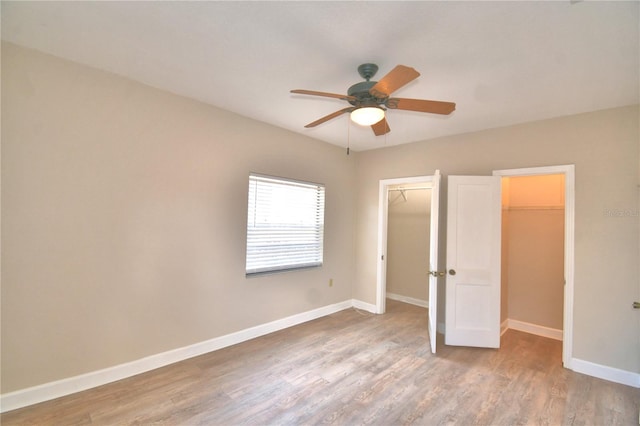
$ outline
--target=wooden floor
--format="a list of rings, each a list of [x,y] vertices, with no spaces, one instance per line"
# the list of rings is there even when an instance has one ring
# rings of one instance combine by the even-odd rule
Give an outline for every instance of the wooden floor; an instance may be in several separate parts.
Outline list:
[[[176,425],[306,425],[321,424],[354,425],[454,424],[505,425],[637,425],[640,405],[640,390],[572,372],[561,367],[561,342],[510,330],[503,336],[500,350],[440,346],[437,357],[429,352],[426,309],[388,299],[386,315],[375,315],[351,309],[221,350],[101,387],[4,414],[0,418],[2,425],[145,424]]]

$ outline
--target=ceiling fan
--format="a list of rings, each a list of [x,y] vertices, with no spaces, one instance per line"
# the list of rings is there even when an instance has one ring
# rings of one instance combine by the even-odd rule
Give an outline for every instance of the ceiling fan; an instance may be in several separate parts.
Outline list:
[[[415,69],[399,64],[379,81],[369,81],[378,72],[378,65],[366,62],[358,67],[358,72],[366,81],[354,84],[348,90],[346,95],[298,89],[290,91],[292,93],[335,98],[348,101],[351,105],[308,124],[304,127],[311,128],[337,117],[345,113],[350,113],[351,120],[363,126],[370,125],[375,135],[380,136],[391,131],[385,117],[385,109],[396,109],[448,115],[455,110],[455,103],[429,100],[400,98],[390,98],[391,93],[417,78],[420,74]]]

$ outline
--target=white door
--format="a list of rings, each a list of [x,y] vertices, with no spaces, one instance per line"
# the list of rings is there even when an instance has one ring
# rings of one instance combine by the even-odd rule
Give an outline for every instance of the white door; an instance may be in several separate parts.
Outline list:
[[[499,348],[500,343],[500,280],[501,234],[501,184],[499,176],[448,176],[447,257],[445,344],[450,345]]]
[[[437,316],[437,308],[438,300],[437,296],[438,278],[438,236],[439,214],[440,178],[440,172],[436,169],[432,182],[430,231],[429,282],[429,301],[428,316],[429,314],[428,328],[432,353],[436,353]]]

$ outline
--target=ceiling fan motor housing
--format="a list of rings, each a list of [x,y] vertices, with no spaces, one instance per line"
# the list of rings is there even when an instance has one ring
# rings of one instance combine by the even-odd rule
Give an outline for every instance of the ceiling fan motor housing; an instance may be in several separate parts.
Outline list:
[[[348,90],[348,95],[356,98],[356,100],[349,100],[349,103],[355,106],[377,106],[383,104],[385,99],[383,98],[377,98],[370,93],[370,89],[378,83],[375,81],[365,81],[352,85]]]
[[[377,98],[371,94],[370,89],[376,85],[377,81],[369,81],[375,75],[378,70],[378,65],[371,63],[360,64],[357,69],[360,76],[366,80],[366,81],[354,84],[348,90],[348,95],[356,98],[356,100],[349,100],[349,103],[357,107],[376,106],[382,105],[386,98]]]

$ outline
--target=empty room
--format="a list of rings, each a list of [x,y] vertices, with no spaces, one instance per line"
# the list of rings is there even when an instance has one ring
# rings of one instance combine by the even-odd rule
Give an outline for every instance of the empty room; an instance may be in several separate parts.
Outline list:
[[[429,1],[248,2],[206,1],[33,2],[1,0],[1,251],[0,420],[2,424],[333,425],[540,424],[638,425],[640,413],[640,2],[560,1],[539,2]]]

